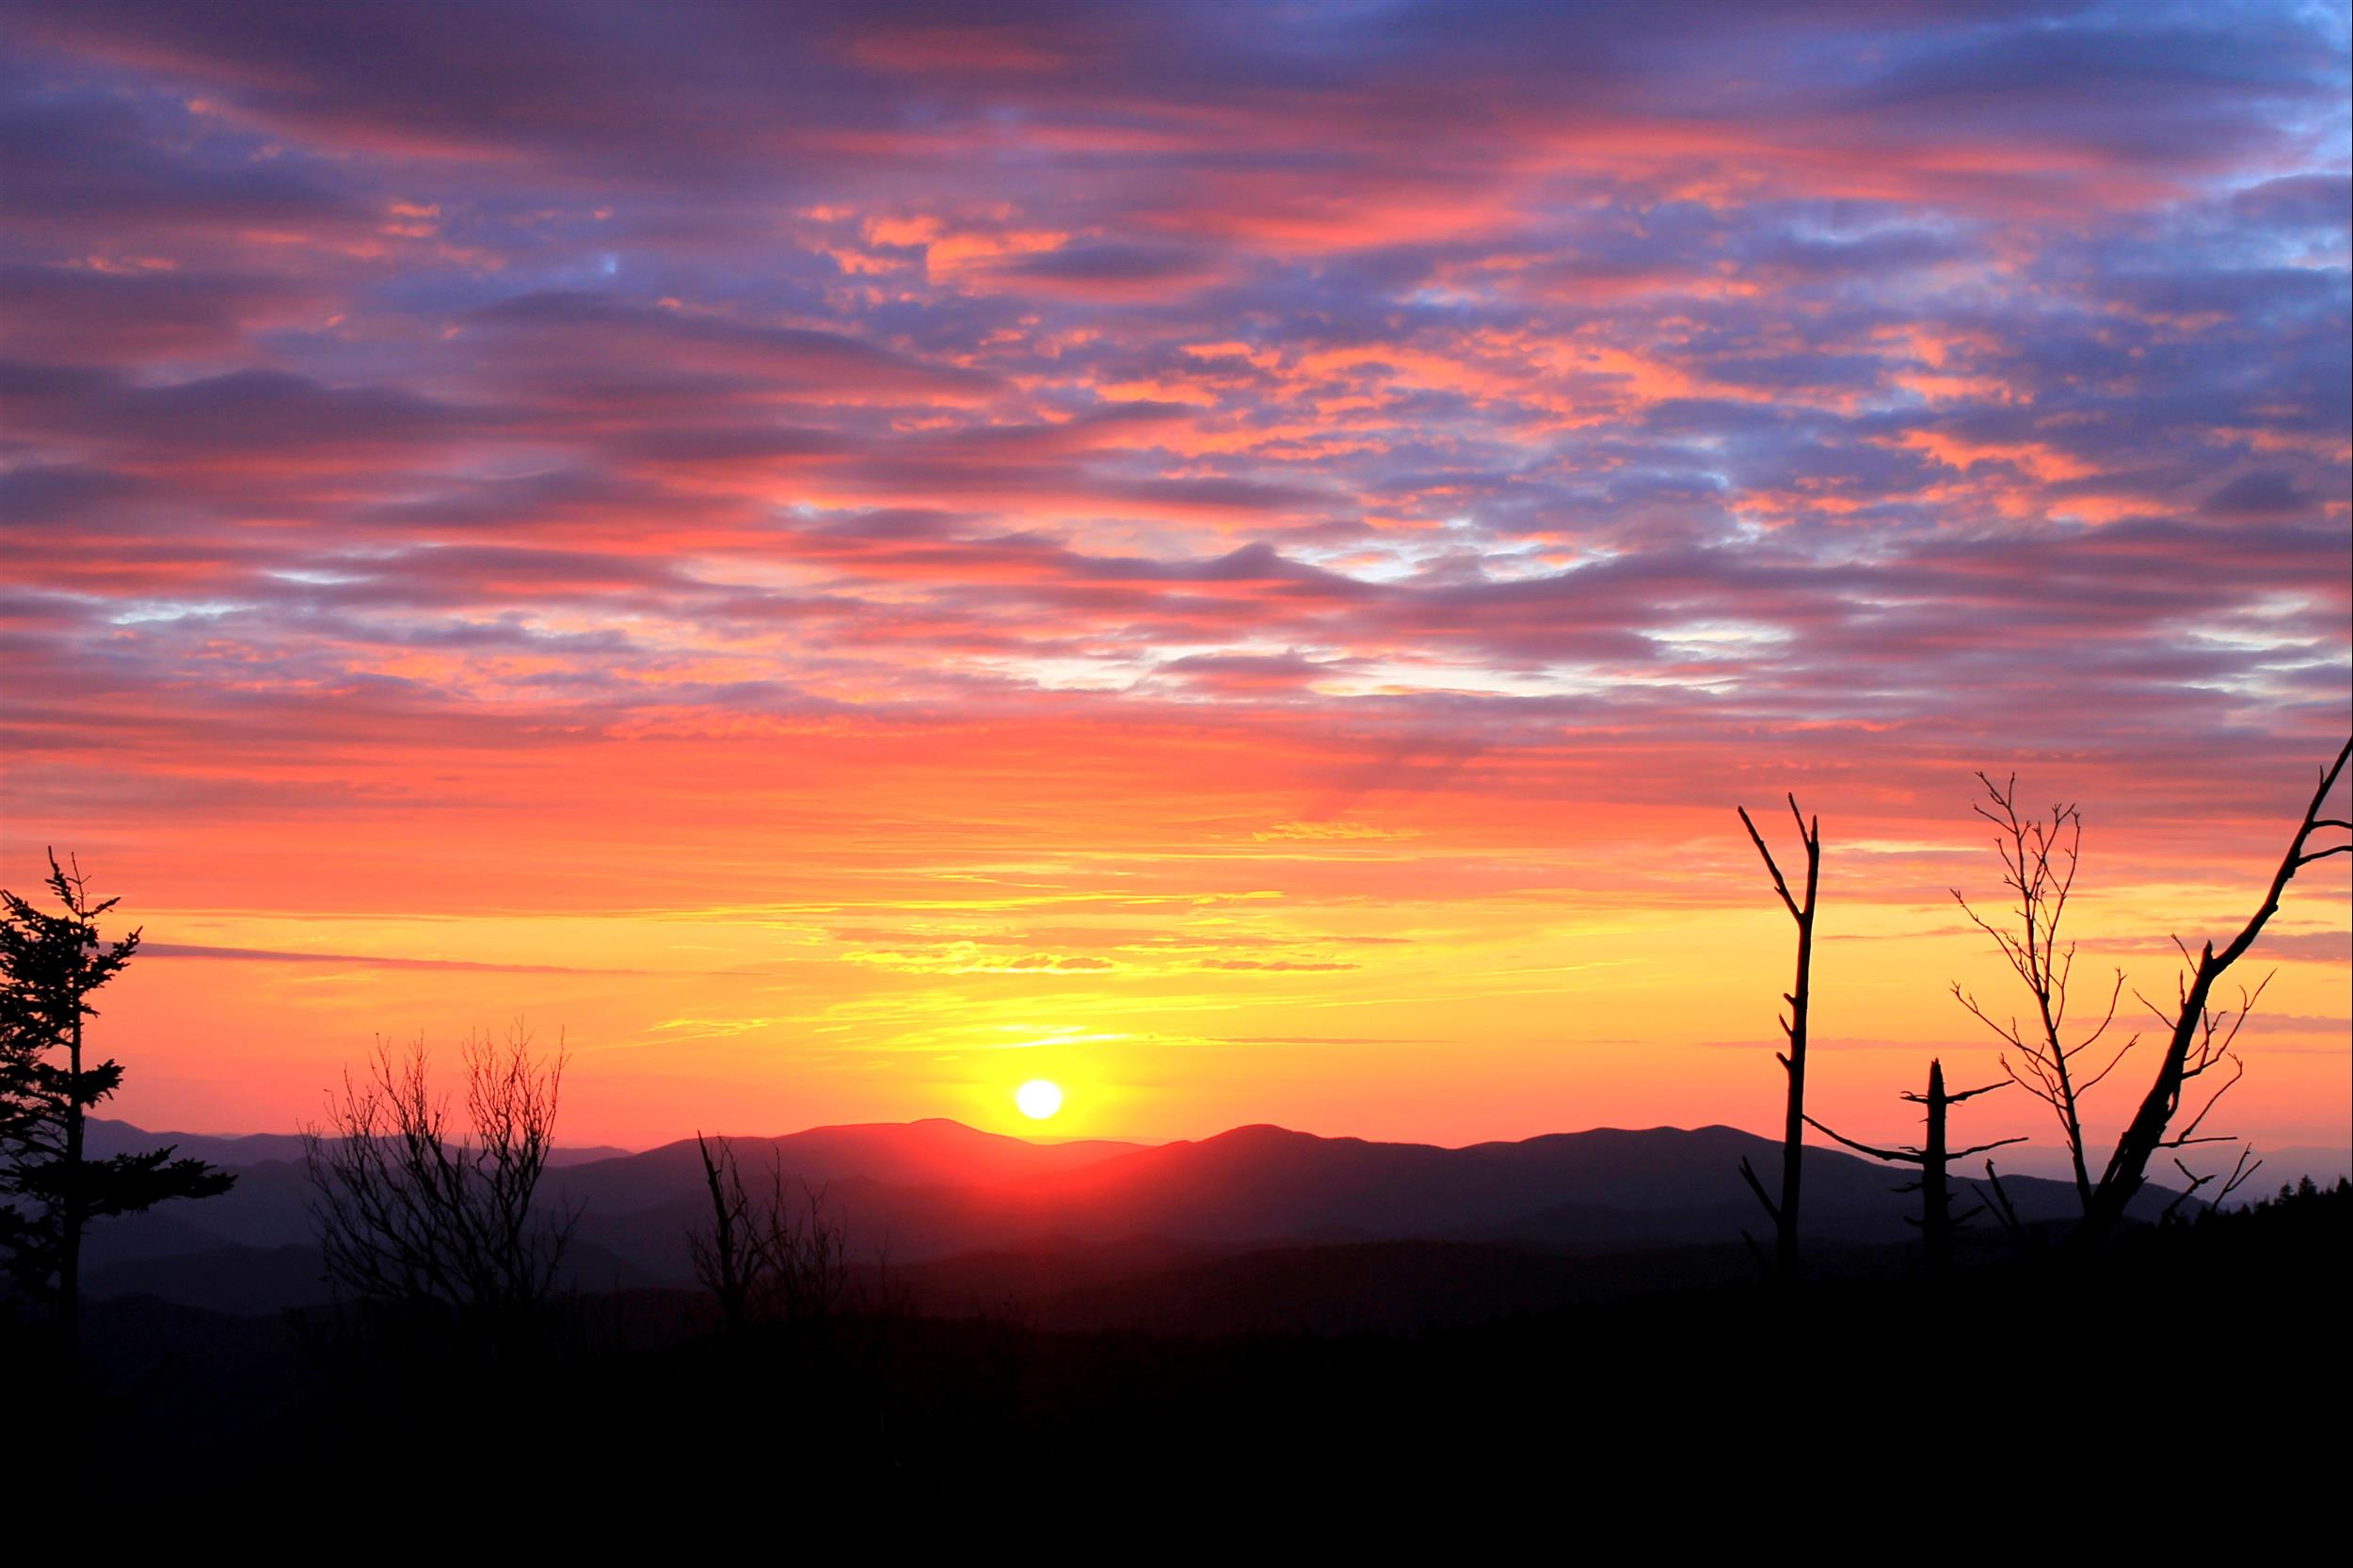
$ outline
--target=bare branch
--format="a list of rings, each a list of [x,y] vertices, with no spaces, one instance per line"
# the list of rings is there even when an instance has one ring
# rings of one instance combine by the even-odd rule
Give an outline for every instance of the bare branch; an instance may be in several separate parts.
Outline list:
[[[1993,1162],[1989,1158],[1985,1163],[1986,1179],[1992,1190],[1991,1199],[1987,1200],[1987,1194],[1973,1182],[1971,1187],[1982,1200],[1988,1201],[2005,1231],[2016,1244],[2024,1246],[2028,1234],[2001,1183]]]
[[[2226,1200],[2245,1182],[2252,1177],[2265,1162],[2258,1158],[2250,1167],[2247,1162],[2252,1151],[2251,1146],[2243,1146],[2232,1174],[2214,1201],[2217,1207]]]
[[[2312,840],[2321,831],[2340,831],[2345,818],[2324,815],[2330,795],[2353,757],[2353,738],[2348,738],[2324,768],[2258,906],[2237,935],[2218,950],[2209,941],[2192,962],[2186,945],[2176,940],[2188,968],[2177,983],[2179,1004],[2167,1021],[2169,1037],[2151,1084],[2119,1139],[2077,1239],[2086,1245],[2097,1241],[2121,1222],[2126,1208],[2144,1182],[2148,1160],[2157,1152],[2197,1140],[2196,1129],[2245,1071],[2231,1047],[2263,987],[2244,996],[2237,1015],[2224,1022],[2209,1007],[2210,997],[2222,976],[2253,945],[2280,905],[2288,884],[2302,867],[2336,850],[2312,851]],[[2185,1083],[2227,1060],[2233,1072],[2178,1135],[2168,1135],[2181,1106]]]
[[[1745,808],[1736,807],[1737,811],[1753,844],[1764,860],[1776,892],[1793,919],[1803,920],[1799,905],[1789,889],[1787,884],[1769,849]]]
[[[1807,820],[1792,792],[1785,796],[1806,854],[1803,901],[1796,897],[1759,829],[1743,807],[1737,808],[1741,822],[1766,866],[1777,895],[1799,929],[1795,984],[1782,996],[1789,1010],[1776,1018],[1787,1043],[1787,1049],[1775,1055],[1786,1074],[1787,1087],[1784,1130],[1781,1190],[1777,1200],[1768,1196],[1750,1164],[1743,1160],[1742,1176],[1775,1222],[1776,1271],[1784,1281],[1794,1281],[1798,1272],[1798,1233],[1803,1170],[1803,1112],[1814,920],[1820,871],[1819,820]]]
[[[312,1220],[330,1278],[366,1300],[408,1313],[448,1316],[491,1343],[512,1347],[541,1330],[578,1211],[547,1208],[535,1202],[550,1152],[567,1052],[536,1053],[529,1033],[518,1024],[503,1048],[473,1035],[461,1045],[469,1136],[457,1137],[449,1126],[448,1098],[432,1088],[428,1051],[420,1040],[399,1055],[379,1036],[361,1079],[345,1072],[341,1095],[329,1098],[329,1127],[304,1129]]]
[[[1884,1161],[1918,1163],[1922,1157],[1918,1149],[1888,1150],[1863,1144],[1846,1137],[1808,1115],[1804,1119],[1806,1124],[1844,1145]]]
[[[1769,1217],[1778,1224],[1780,1217],[1780,1209],[1772,1198],[1768,1194],[1746,1157],[1740,1161],[1739,1172],[1746,1183],[1758,1199]]]

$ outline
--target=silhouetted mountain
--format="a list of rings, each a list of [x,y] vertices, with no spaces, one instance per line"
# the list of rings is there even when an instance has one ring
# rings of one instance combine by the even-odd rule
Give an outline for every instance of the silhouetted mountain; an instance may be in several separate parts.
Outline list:
[[[2262,1173],[2233,1199],[2234,1204],[2248,1202],[2284,1180],[2291,1183],[2307,1175],[2322,1185],[2330,1185],[2341,1176],[2353,1176],[2353,1149],[2343,1145],[2256,1146],[2252,1155],[2264,1161]],[[2007,1183],[2014,1174],[2063,1180],[2071,1179],[2070,1159],[2063,1147],[2031,1144],[2002,1149],[1998,1163]],[[2190,1149],[2183,1156],[2193,1170],[2226,1176],[2239,1150],[2236,1144],[2223,1144]],[[2105,1144],[2092,1150],[2091,1166],[2095,1176],[2108,1154]],[[2154,1162],[2180,1186],[2169,1163],[2162,1160]]]
[[[305,1243],[268,1248],[215,1245],[206,1249],[101,1263],[86,1274],[82,1288],[93,1298],[152,1296],[214,1311],[246,1315],[268,1313],[326,1302],[332,1298],[318,1249]]]
[[[2292,1183],[2307,1176],[2323,1187],[2332,1185],[2340,1178],[2353,1177],[2353,1148],[2318,1146],[2292,1146],[2274,1150],[2255,1149],[2264,1162],[2261,1172],[2248,1185],[2255,1194],[2275,1190],[2282,1181]]]
[[[1061,1240],[1011,1251],[969,1254],[894,1271],[892,1282],[918,1311],[936,1317],[998,1316],[1043,1329],[1138,1331],[1182,1335],[1415,1330],[1436,1324],[1463,1324],[1660,1290],[1729,1286],[1755,1279],[1757,1268],[1744,1244],[1626,1248],[1593,1254],[1497,1243],[1402,1240],[1253,1248],[1184,1244],[1154,1240],[1092,1244]],[[1900,1272],[1903,1259],[1883,1248],[1818,1250],[1844,1272]]]
[[[1499,1279],[1497,1299],[1551,1288],[1529,1280],[1568,1276],[1524,1260],[1544,1251],[1592,1257],[1663,1248],[1711,1248],[1733,1258],[1759,1218],[1736,1172],[1743,1155],[1769,1169],[1779,1144],[1729,1128],[1604,1129],[1456,1148],[1320,1137],[1260,1125],[1158,1147],[1116,1143],[1036,1144],[934,1120],[817,1128],[787,1136],[731,1140],[748,1180],[760,1187],[772,1173],[823,1189],[862,1259],[884,1256],[902,1269],[988,1255],[956,1285],[943,1270],[929,1284],[971,1303],[1015,1299],[1036,1308],[1078,1288],[1126,1288],[1145,1276],[1301,1244],[1480,1243],[1454,1256]],[[237,1247],[264,1252],[310,1242],[307,1181],[296,1164],[269,1160],[247,1166],[230,1195],[99,1224],[89,1243],[93,1293],[139,1289],[208,1301],[230,1300],[215,1278]],[[708,1218],[701,1165],[693,1141],[551,1173],[547,1200],[579,1209],[577,1275],[584,1287],[691,1281],[685,1237]],[[1918,1199],[1895,1192],[1904,1174],[1840,1151],[1807,1151],[1808,1240],[1825,1248],[1903,1246]],[[2075,1210],[2071,1188],[2022,1176],[2005,1183],[2027,1221],[2061,1220]],[[2152,1220],[2172,1194],[2153,1187],[2134,1211]]]
[[[271,1313],[328,1303],[339,1295],[328,1278],[320,1253],[313,1244],[300,1242],[264,1248],[216,1244],[204,1250],[105,1262],[93,1267],[84,1279],[84,1289],[94,1299],[149,1295],[214,1311],[244,1314]],[[642,1288],[657,1283],[645,1271],[593,1243],[577,1241],[568,1249],[559,1278],[568,1288],[593,1295]]]
[[[85,1266],[95,1269],[111,1264],[206,1252],[227,1246],[265,1249],[310,1240],[307,1206],[312,1192],[302,1165],[283,1160],[267,1160],[237,1169],[237,1181],[228,1193],[193,1204],[166,1204],[143,1213],[97,1221],[88,1229],[84,1247]]]
[[[225,1167],[246,1167],[272,1161],[300,1162],[304,1157],[302,1138],[297,1134],[212,1135],[146,1130],[127,1122],[93,1117],[85,1123],[86,1148],[90,1159],[107,1159],[119,1154],[148,1152],[170,1144],[178,1156],[196,1159]],[[559,1167],[625,1157],[630,1151],[613,1146],[584,1146],[552,1150],[550,1165]]]
[[[823,1127],[779,1137],[726,1137],[748,1180],[762,1177],[779,1159],[786,1176],[821,1186],[865,1177],[899,1186],[989,1186],[1064,1172],[1145,1149],[1147,1145],[1100,1141],[1047,1144],[982,1131],[947,1118],[910,1122]],[[552,1182],[568,1197],[594,1208],[639,1205],[653,1188],[699,1191],[704,1177],[697,1143],[688,1138],[640,1154],[574,1166]]]

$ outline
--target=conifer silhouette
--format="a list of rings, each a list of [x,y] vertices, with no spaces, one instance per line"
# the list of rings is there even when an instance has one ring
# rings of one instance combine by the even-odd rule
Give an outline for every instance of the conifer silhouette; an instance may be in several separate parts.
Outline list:
[[[86,1022],[99,1014],[89,998],[125,968],[141,942],[137,929],[111,944],[103,938],[98,922],[119,900],[92,901],[76,861],[59,862],[52,851],[46,886],[61,908],[52,913],[13,891],[0,890],[0,1244],[12,1286],[53,1312],[69,1358],[78,1350],[80,1262],[84,1233],[93,1220],[141,1211],[168,1199],[216,1195],[230,1189],[234,1176],[193,1159],[174,1159],[172,1147],[92,1160],[84,1157],[87,1112],[119,1089],[124,1070],[117,1061],[86,1062]]]

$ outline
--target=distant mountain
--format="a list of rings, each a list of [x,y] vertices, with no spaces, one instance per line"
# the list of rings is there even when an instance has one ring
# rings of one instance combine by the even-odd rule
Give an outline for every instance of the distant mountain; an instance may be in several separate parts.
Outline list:
[[[216,1242],[204,1248],[162,1255],[98,1259],[84,1277],[84,1290],[94,1299],[152,1295],[187,1305],[239,1315],[255,1315],[324,1303],[333,1298],[317,1248],[297,1242],[271,1248],[223,1246]]]
[[[86,1266],[194,1254],[229,1246],[266,1249],[311,1240],[307,1206],[312,1192],[302,1165],[283,1160],[238,1167],[234,1186],[223,1196],[202,1200],[168,1202],[146,1213],[98,1222],[91,1226],[84,1250]]]
[[[1593,1273],[1499,1262],[1491,1251],[1379,1251],[1379,1244],[1415,1241],[1592,1258],[1665,1248],[1736,1249],[1763,1221],[1736,1174],[1742,1157],[1771,1170],[1779,1144],[1729,1128],[1604,1129],[1454,1148],[1324,1138],[1262,1125],[1159,1146],[1113,1143],[1037,1144],[935,1120],[816,1128],[782,1137],[729,1140],[748,1181],[816,1188],[848,1228],[856,1255],[906,1268],[993,1256],[934,1281],[952,1294],[1039,1302],[1061,1291],[1127,1290],[1146,1274],[1170,1272],[1170,1288],[1216,1290],[1273,1267],[1227,1263],[1236,1254],[1305,1246],[1372,1246],[1358,1257],[1363,1271],[1415,1269],[1452,1255],[1522,1291]],[[95,1290],[191,1295],[218,1304],[237,1295],[219,1276],[243,1248],[262,1252],[309,1244],[308,1187],[299,1164],[269,1158],[241,1166],[238,1187],[221,1198],[175,1205],[95,1227],[89,1248]],[[544,1184],[548,1202],[577,1210],[583,1286],[691,1283],[685,1238],[707,1219],[701,1163],[694,1142],[554,1170]],[[1902,1246],[1917,1197],[1895,1192],[1906,1173],[1834,1150],[1807,1150],[1805,1232],[1821,1248]],[[2005,1186],[2027,1221],[2059,1221],[2075,1209],[2072,1188],[2024,1175]],[[2154,1186],[2137,1199],[2134,1214],[2152,1220],[2173,1194]],[[146,1147],[164,1137],[109,1124]]]
[[[84,1288],[94,1299],[148,1295],[223,1313],[252,1315],[321,1304],[336,1298],[317,1246],[305,1242],[264,1248],[216,1244],[204,1250],[99,1263],[90,1270]],[[560,1280],[570,1288],[592,1294],[644,1288],[655,1283],[644,1271],[590,1243],[576,1242],[567,1250]]]
[[[909,1122],[824,1127],[778,1137],[712,1137],[731,1148],[747,1177],[769,1171],[779,1159],[788,1176],[819,1185],[864,1177],[901,1186],[990,1186],[1064,1172],[1147,1149],[1149,1145],[1110,1142],[1039,1143],[979,1130],[946,1118]],[[699,1191],[703,1180],[700,1149],[688,1138],[640,1154],[580,1164],[556,1181],[567,1197],[595,1208],[641,1204],[645,1193],[656,1188]]]
[[[2353,1176],[2353,1150],[2344,1146],[2267,1146],[2256,1144],[2251,1152],[2264,1162],[2262,1171],[2233,1201],[2243,1202],[2275,1192],[2281,1180],[2292,1183],[2308,1174],[2317,1184],[2331,1185],[2341,1176]],[[2013,1173],[2063,1180],[2071,1179],[2071,1163],[2064,1148],[2030,1144],[2003,1149],[1998,1162],[2006,1182]],[[2226,1176],[2237,1153],[2237,1144],[2221,1144],[2187,1151],[2184,1158],[2194,1171]],[[2093,1150],[2093,1175],[2108,1155],[2105,1145]]]
[[[1256,1248],[1192,1246],[1153,1240],[1094,1244],[1054,1240],[1011,1251],[971,1254],[895,1270],[890,1282],[921,1312],[939,1317],[994,1316],[1049,1330],[1128,1330],[1187,1335],[1417,1329],[1433,1324],[1480,1322],[1579,1301],[1613,1300],[1654,1291],[1737,1285],[1756,1279],[1756,1265],[1744,1245],[1651,1247],[1583,1254],[1509,1243],[1409,1240]],[[1847,1272],[1901,1268],[1888,1248],[1855,1250],[1825,1246],[1817,1258]]]
[[[1729,1128],[1605,1129],[1455,1148],[1316,1137],[1272,1127],[1247,1127],[1210,1139],[1134,1150],[1025,1179],[927,1190],[863,1183],[837,1187],[841,1208],[869,1238],[888,1236],[893,1256],[908,1261],[1051,1236],[1096,1241],[1148,1235],[1183,1242],[1265,1244],[1423,1240],[1481,1240],[1589,1248],[1733,1241],[1761,1220],[1736,1174],[1744,1155],[1765,1169],[1779,1144]],[[1917,1199],[1895,1193],[1904,1175],[1856,1156],[1807,1150],[1807,1230],[1821,1240],[1869,1243],[1907,1239]],[[2057,1219],[2073,1210],[2073,1193],[2058,1184],[2024,1178],[2005,1184],[2025,1219]],[[2147,1193],[2136,1212],[2152,1218],[2169,1194]]]
[[[2240,1195],[2262,1195],[2276,1192],[2281,1181],[2293,1183],[2305,1176],[2323,1186],[2332,1185],[2340,1178],[2353,1177],[2353,1148],[2297,1145],[2268,1151],[2259,1146],[2254,1151],[2265,1162],[2259,1174],[2250,1180]]]
[[[169,1145],[179,1157],[194,1158],[227,1167],[244,1167],[272,1161],[300,1161],[304,1157],[302,1138],[296,1134],[213,1135],[145,1130],[126,1122],[92,1117],[86,1122],[86,1145],[91,1158],[104,1159],[120,1154],[148,1152]],[[556,1147],[550,1155],[550,1166],[560,1167],[624,1157],[631,1151],[614,1146]]]

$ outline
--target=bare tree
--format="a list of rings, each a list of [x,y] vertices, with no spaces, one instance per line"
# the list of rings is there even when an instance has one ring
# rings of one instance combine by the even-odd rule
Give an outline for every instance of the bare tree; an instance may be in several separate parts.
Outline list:
[[[557,1294],[556,1277],[578,1214],[541,1208],[534,1200],[551,1151],[566,1055],[561,1041],[550,1056],[535,1053],[529,1033],[517,1026],[502,1047],[484,1035],[470,1035],[461,1048],[465,1082],[466,1130],[452,1129],[447,1096],[434,1092],[423,1040],[399,1052],[379,1036],[361,1078],[345,1071],[341,1092],[329,1096],[328,1126],[304,1128],[312,1219],[330,1277],[363,1299],[402,1311],[449,1319],[493,1348],[520,1345],[540,1331]]]
[[[1925,1133],[1923,1144],[1892,1150],[1865,1144],[1841,1134],[1808,1115],[1807,1123],[1846,1146],[1884,1161],[1915,1164],[1921,1171],[1919,1179],[1895,1190],[1899,1192],[1919,1192],[1922,1195],[1922,1214],[1915,1224],[1922,1233],[1924,1272],[1931,1281],[1943,1280],[1952,1272],[1952,1236],[1981,1209],[1974,1209],[1956,1217],[1950,1210],[1949,1162],[2025,1141],[2024,1134],[1958,1150],[1948,1150],[1947,1124],[1950,1106],[2010,1085],[2005,1081],[1948,1095],[1940,1061],[1931,1060],[1926,1095],[1902,1093],[1901,1099],[1925,1107]],[[1988,1176],[1993,1177],[1993,1166],[1988,1160]]]
[[[730,1330],[739,1332],[757,1320],[805,1323],[825,1320],[849,1304],[853,1282],[846,1224],[829,1208],[826,1190],[785,1174],[780,1154],[773,1152],[766,1192],[755,1195],[745,1185],[732,1145],[722,1138],[715,1148],[698,1133],[697,1140],[712,1212],[710,1226],[689,1233],[689,1250],[698,1279],[718,1300]]]
[[[696,1140],[712,1211],[711,1228],[689,1231],[688,1246],[696,1277],[719,1303],[729,1332],[742,1333],[749,1324],[753,1298],[760,1286],[764,1263],[753,1242],[754,1220],[751,1201],[744,1188],[731,1146],[722,1138],[716,1152],[698,1130]]]
[[[2015,792],[1986,784],[1994,807],[1977,808],[2005,830],[2004,856],[2021,926],[2015,936],[1970,914],[1995,939],[2036,998],[2038,1025],[2031,1031],[1998,1024],[1965,993],[1962,1002],[2009,1042],[2018,1055],[2004,1060],[2014,1078],[2055,1108],[2068,1135],[2084,1212],[2072,1239],[2079,1246],[2096,1244],[2114,1229],[2144,1185],[2149,1161],[2159,1153],[2233,1140],[2201,1130],[2217,1105],[2244,1074],[2244,1064],[2233,1048],[2265,984],[2240,990],[2236,1008],[2216,1006],[2215,988],[2228,970],[2249,950],[2280,905],[2288,885],[2303,868],[2336,855],[2353,853],[2353,841],[2313,847],[2322,833],[2353,831],[2353,821],[2323,815],[2353,753],[2351,738],[2324,768],[2256,912],[2221,949],[2209,942],[2195,956],[2177,940],[2186,965],[2171,1004],[2160,1006],[2141,997],[2165,1031],[2166,1042],[2148,1088],[2096,1181],[2090,1178],[2082,1150],[2081,1096],[2112,1071],[2123,1051],[2089,1078],[2075,1078],[2071,1062],[2106,1031],[2123,984],[2121,974],[2101,1024],[2072,1047],[2060,1044],[2072,947],[2060,947],[2057,933],[2073,873],[2080,822],[2071,807],[2056,811],[2052,823],[2020,823],[2011,806]],[[2197,1080],[2227,1069],[2228,1074],[2183,1122],[2184,1101]],[[2227,1195],[2245,1176],[2244,1159],[2221,1192]]]
[[[2250,1166],[2251,1146],[2243,1145],[2232,1170],[2226,1176],[2194,1174],[2181,1159],[2175,1158],[2172,1163],[2188,1183],[2168,1205],[2159,1219],[2168,1220],[2201,1190],[2219,1178],[2224,1183],[2210,1203],[2216,1206],[2222,1204],[2263,1167],[2265,1161],[2257,1158]]]
[[[788,1183],[778,1160],[772,1168],[770,1190],[760,1218],[758,1247],[768,1263],[776,1317],[787,1322],[814,1322],[827,1319],[850,1305],[852,1288],[847,1225],[829,1207],[827,1191],[796,1177]]]
[[[2217,1135],[2201,1135],[2198,1130],[2216,1105],[2243,1074],[2243,1064],[2231,1048],[2264,984],[2242,994],[2237,1010],[2212,1007],[2215,984],[2250,948],[2278,908],[2289,883],[2304,867],[2339,854],[2353,855],[2353,840],[2311,848],[2315,836],[2329,831],[2353,832],[2353,820],[2324,816],[2330,796],[2353,755],[2353,738],[2349,738],[2324,769],[2258,908],[2236,936],[2218,951],[2210,940],[2194,959],[2178,940],[2189,969],[2177,980],[2177,998],[2171,1009],[2151,1007],[2169,1028],[2168,1042],[2150,1088],[2121,1135],[2086,1212],[2079,1235],[2085,1243],[2096,1242],[2114,1228],[2145,1181],[2147,1162],[2159,1151],[2229,1140]],[[2233,1071],[2178,1133],[2170,1131],[2189,1083],[2228,1062]]]
[[[2093,1188],[2085,1157],[2082,1097],[2109,1075],[2138,1039],[2129,1037],[2097,1071],[2079,1078],[2075,1058],[2097,1045],[2114,1022],[2126,977],[2119,968],[2099,1021],[2071,1046],[2063,1042],[2076,948],[2060,932],[2079,862],[2083,820],[2073,805],[2054,806],[2048,821],[2020,816],[2014,775],[2002,786],[1981,772],[1977,776],[1988,797],[1973,809],[1998,829],[1995,845],[2013,901],[2009,926],[1998,926],[1979,914],[1958,888],[1951,894],[1971,921],[1992,937],[2032,998],[2035,1016],[2024,1025],[2015,1015],[1999,1020],[1958,984],[1952,987],[1956,1000],[2008,1045],[2000,1060],[2009,1078],[2050,1107],[2061,1128],[2080,1207],[2089,1208]]]
[[[1811,984],[1811,963],[1820,855],[1818,819],[1806,819],[1792,794],[1786,797],[1806,855],[1803,902],[1794,897],[1771,853],[1745,808],[1737,808],[1741,821],[1769,871],[1775,891],[1798,926],[1798,941],[1795,982],[1792,991],[1783,995],[1790,1013],[1779,1020],[1787,1041],[1787,1050],[1776,1053],[1787,1078],[1782,1179],[1779,1201],[1769,1195],[1750,1162],[1743,1158],[1740,1174],[1774,1223],[1776,1237],[1774,1270],[1785,1282],[1797,1278],[1799,1222],[1801,1192],[1805,1077]]]

